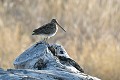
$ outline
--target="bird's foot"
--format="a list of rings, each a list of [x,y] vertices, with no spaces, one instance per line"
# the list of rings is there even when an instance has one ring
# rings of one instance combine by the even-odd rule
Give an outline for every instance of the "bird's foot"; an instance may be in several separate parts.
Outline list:
[[[39,44],[43,44],[43,42],[41,40],[40,42],[36,42],[35,47],[39,45]]]
[[[49,43],[47,41],[43,40],[44,41],[37,42],[35,46],[35,47],[39,45],[40,44],[44,44],[48,46],[49,46]]]
[[[44,38],[43,43],[44,41],[45,45],[49,46],[48,40],[48,36],[47,38]]]

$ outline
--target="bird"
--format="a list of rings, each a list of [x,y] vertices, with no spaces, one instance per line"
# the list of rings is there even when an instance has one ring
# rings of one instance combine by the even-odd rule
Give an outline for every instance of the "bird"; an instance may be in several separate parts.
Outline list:
[[[42,26],[37,29],[33,30],[33,34],[31,35],[40,35],[44,37],[44,41],[45,41],[51,37],[55,35],[58,30],[58,26],[57,28],[58,25],[62,30],[66,32],[66,30],[58,24],[58,23],[56,19],[52,19],[51,22],[46,24]]]

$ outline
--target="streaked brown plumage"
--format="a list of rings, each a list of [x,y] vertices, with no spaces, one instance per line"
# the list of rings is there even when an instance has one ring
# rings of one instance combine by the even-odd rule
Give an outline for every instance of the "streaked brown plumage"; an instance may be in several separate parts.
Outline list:
[[[51,37],[55,35],[58,29],[59,28],[55,25],[57,25],[61,28],[66,32],[57,22],[56,19],[52,19],[51,22],[42,26],[37,29],[34,30],[32,35],[41,35],[46,37],[44,38],[48,38]]]

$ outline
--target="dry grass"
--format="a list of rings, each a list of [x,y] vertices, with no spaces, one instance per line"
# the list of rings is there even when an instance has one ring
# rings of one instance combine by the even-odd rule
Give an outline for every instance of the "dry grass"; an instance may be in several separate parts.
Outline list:
[[[22,27],[18,26],[17,26],[13,29],[15,30],[10,29],[9,27],[5,27],[0,29],[0,37],[1,35],[0,41],[0,45],[1,43],[0,48],[0,57],[1,55],[0,60],[0,64],[1,62],[0,66],[6,68],[11,67],[9,66],[13,66],[13,64],[12,63],[14,59],[18,56],[20,52],[24,51],[24,50],[28,44],[29,45],[31,42],[31,40],[29,36],[21,33],[21,29],[20,28]]]
[[[13,67],[12,64],[13,60],[23,51],[31,44],[35,42],[35,38],[31,36],[31,34],[32,30],[37,27],[35,26],[41,25],[47,22],[52,18],[57,18],[58,22],[68,31],[65,34],[59,29],[60,30],[56,36],[49,41],[51,42],[56,42],[62,44],[65,48],[71,57],[81,64],[84,68],[85,72],[89,74],[100,78],[104,80],[120,80],[120,70],[119,72],[120,64],[120,29],[119,24],[120,26],[120,1],[118,0],[65,0],[25,0],[27,1],[21,0],[0,0],[0,57],[0,67],[7,68]]]

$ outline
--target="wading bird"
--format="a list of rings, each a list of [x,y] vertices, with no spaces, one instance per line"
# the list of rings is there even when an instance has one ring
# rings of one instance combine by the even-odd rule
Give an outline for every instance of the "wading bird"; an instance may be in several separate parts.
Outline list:
[[[42,26],[37,29],[34,30],[32,35],[40,35],[44,37],[44,41],[47,41],[47,39],[55,35],[58,29],[57,25],[64,31],[66,32],[58,23],[56,20],[57,19],[52,19],[51,22]]]

